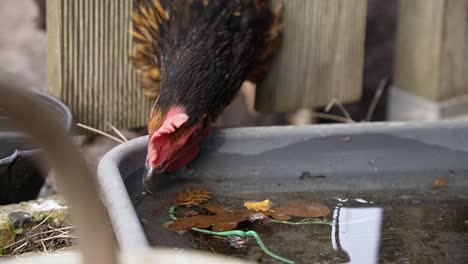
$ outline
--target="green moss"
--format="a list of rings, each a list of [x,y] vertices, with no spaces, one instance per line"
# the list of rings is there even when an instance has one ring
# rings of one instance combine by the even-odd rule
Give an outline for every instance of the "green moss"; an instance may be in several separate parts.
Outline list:
[[[68,220],[68,214],[66,210],[53,210],[55,211],[38,212],[33,215],[33,217],[32,221],[34,224],[38,224],[47,219],[46,223],[50,223],[56,225],[58,225]]]
[[[18,235],[22,234],[24,230],[23,228],[14,228],[13,225],[10,226],[12,234],[16,237]]]

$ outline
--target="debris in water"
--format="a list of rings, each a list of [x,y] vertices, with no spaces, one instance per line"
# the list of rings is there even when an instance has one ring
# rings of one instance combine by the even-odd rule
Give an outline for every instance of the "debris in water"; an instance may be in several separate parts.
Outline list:
[[[243,248],[245,248],[248,241],[248,237],[244,238],[242,238],[238,236],[229,236],[227,237],[223,237],[223,239],[227,241],[233,247],[238,249]]]
[[[267,223],[271,222],[279,224],[296,225],[322,224],[333,225],[323,220],[309,218],[322,217],[330,214],[330,209],[324,205],[310,201],[298,199],[288,201],[286,204],[274,207],[270,199],[259,201],[247,201],[243,204],[246,209],[234,210],[230,210],[219,204],[209,204],[202,206],[199,205],[210,198],[209,191],[205,189],[190,189],[183,193],[178,194],[177,199],[174,200],[177,205],[172,205],[169,209],[169,216],[172,221],[168,223],[168,228],[179,232],[182,230],[186,231],[190,230],[219,237],[227,237],[226,239],[232,247],[239,248],[244,247],[249,237],[253,237],[264,253],[277,260],[287,263],[294,263],[294,261],[284,258],[270,251],[265,245],[258,234],[253,230],[236,229],[241,222],[252,222],[266,220]],[[176,210],[183,206],[185,213],[178,212],[181,218],[176,216]],[[287,221],[294,217],[300,217],[304,219],[294,222]]]
[[[305,171],[301,173],[299,177],[300,180],[309,179],[313,179],[311,180],[318,179],[324,179],[327,177],[324,175],[311,175],[310,172],[306,171]]]
[[[249,210],[258,212],[262,212],[263,214],[276,220],[285,221],[289,220],[293,217],[303,217],[307,218],[320,217],[328,215],[331,211],[326,206],[314,202],[303,200],[292,200],[284,205],[272,208],[272,202],[268,199],[262,201],[248,201],[243,204]]]
[[[448,181],[444,178],[440,177],[440,178],[435,179],[433,184],[433,188],[436,189],[441,188],[447,185]]]
[[[286,214],[283,212],[274,211],[270,211],[268,212],[264,212],[266,215],[276,220],[282,221],[286,221],[291,219],[292,217],[290,215]]]
[[[209,190],[204,188],[191,188],[193,189],[189,189],[184,192],[178,194],[176,199],[175,202],[176,204],[181,205],[188,206],[199,205],[211,198],[211,196]]]
[[[180,230],[189,229],[193,227],[202,228],[210,228],[216,232],[227,231],[235,229],[240,222],[247,221],[257,220],[267,218],[265,217],[260,217],[259,213],[254,213],[251,211],[245,210],[241,210],[235,211],[229,210],[220,205],[214,204],[210,204],[203,207],[214,214],[210,215],[194,215],[196,216],[182,218],[175,221],[168,227],[175,230]]]
[[[297,199],[298,200],[290,200],[284,205],[272,209],[277,213],[280,213],[291,216],[298,217],[310,218],[328,216],[326,215],[330,214],[330,209],[324,205],[317,203],[309,201]]]
[[[234,239],[230,241],[231,246],[241,246],[247,242],[248,237],[253,237],[257,243],[264,253],[273,258],[288,264],[294,264],[295,262],[291,260],[282,257],[274,253],[267,248],[258,234],[253,230],[244,231],[242,230],[217,231],[212,231],[205,229],[193,227],[192,226],[191,230],[206,234],[217,236],[226,237],[234,237]],[[169,215],[172,220],[177,222],[178,218],[175,216],[175,212],[178,206],[171,206],[169,209]],[[237,241],[236,237],[240,239],[244,239],[244,241]],[[260,214],[259,212],[254,214]]]
[[[191,217],[197,215],[199,215],[199,212],[192,210],[187,212],[184,214],[184,217]]]
[[[244,205],[248,210],[257,211],[255,212],[264,211],[269,211],[272,205],[272,202],[268,199],[267,199],[263,201],[246,201],[244,204]]]

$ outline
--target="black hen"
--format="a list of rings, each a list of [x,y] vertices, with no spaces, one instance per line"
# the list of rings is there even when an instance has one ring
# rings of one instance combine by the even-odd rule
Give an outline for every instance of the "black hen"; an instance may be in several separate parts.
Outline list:
[[[272,11],[268,0],[135,0],[133,15],[133,63],[142,74],[142,84],[146,94],[155,99],[148,126],[150,139],[146,164],[146,180],[153,174],[168,171],[174,171],[190,162],[197,156],[199,150],[198,143],[209,131],[209,125],[232,100],[245,80],[256,82],[260,80],[266,71],[269,60],[279,44],[281,28],[280,17],[281,8],[276,12]]]

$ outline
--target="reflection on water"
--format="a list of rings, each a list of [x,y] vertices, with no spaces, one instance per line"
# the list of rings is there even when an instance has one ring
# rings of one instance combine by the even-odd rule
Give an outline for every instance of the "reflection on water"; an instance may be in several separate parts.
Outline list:
[[[365,264],[370,264],[377,263],[379,253],[380,233],[383,217],[383,209],[378,207],[362,208],[354,208],[338,207],[334,209],[333,216],[333,224],[331,234],[331,238],[333,249],[337,251],[343,250],[349,256],[350,262],[348,263]]]

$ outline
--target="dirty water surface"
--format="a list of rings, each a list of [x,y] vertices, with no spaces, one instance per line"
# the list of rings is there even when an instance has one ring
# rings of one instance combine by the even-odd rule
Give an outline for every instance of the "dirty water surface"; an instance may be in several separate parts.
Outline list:
[[[210,202],[235,210],[243,209],[244,201],[269,199],[276,204],[283,204],[295,199],[313,201],[327,206],[330,210],[330,214],[322,219],[332,224],[289,225],[269,222],[243,222],[236,228],[244,231],[255,230],[271,252],[297,263],[468,263],[468,196],[464,188],[456,189],[448,188],[412,190],[408,189],[368,191],[338,191],[288,192],[280,191],[230,192],[212,190]],[[171,247],[183,249],[197,249],[241,258],[259,263],[284,263],[265,254],[253,238],[244,239],[237,237],[219,237],[194,231],[178,232],[168,228],[170,219],[168,210],[175,197],[186,188],[195,185],[183,183],[158,194],[142,196],[138,194],[131,195],[149,241],[153,246]],[[139,184],[131,179],[127,183],[130,189]],[[200,182],[199,187],[206,187]]]

